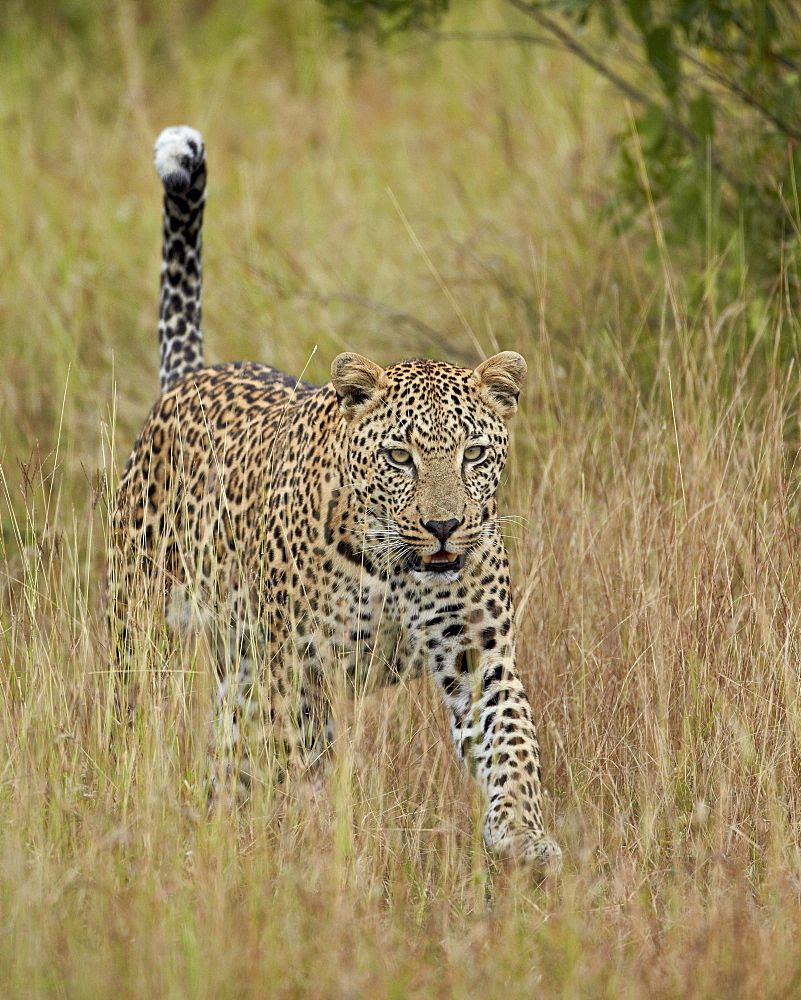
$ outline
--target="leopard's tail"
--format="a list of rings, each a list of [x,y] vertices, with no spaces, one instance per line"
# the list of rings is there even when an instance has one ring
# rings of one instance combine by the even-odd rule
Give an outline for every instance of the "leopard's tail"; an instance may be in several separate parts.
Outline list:
[[[154,146],[154,162],[164,187],[163,263],[161,268],[159,321],[160,379],[163,392],[186,374],[204,367],[201,325],[202,257],[202,226],[206,184],[206,169],[204,143],[200,133],[186,125],[166,128],[159,136]]]

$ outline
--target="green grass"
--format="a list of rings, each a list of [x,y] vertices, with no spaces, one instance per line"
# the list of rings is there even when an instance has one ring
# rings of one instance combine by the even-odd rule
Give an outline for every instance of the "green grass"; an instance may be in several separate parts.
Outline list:
[[[0,34],[0,471],[0,995],[40,997],[792,997],[800,989],[801,859],[798,470],[797,274],[777,275],[776,295],[718,295],[717,275],[729,262],[709,261],[700,281],[662,256],[655,271],[645,263],[649,226],[620,238],[596,211],[612,191],[611,160],[626,113],[614,94],[561,53],[473,43],[423,44],[413,40],[348,61],[314,3],[85,5],[11,5]],[[471,363],[499,348],[519,349],[531,368],[503,493],[503,508],[521,520],[510,528],[521,633],[521,668],[540,727],[550,826],[566,851],[563,875],[542,886],[486,857],[480,836],[481,804],[451,755],[445,716],[425,679],[339,709],[342,724],[329,779],[317,790],[298,785],[207,816],[203,786],[210,675],[202,655],[162,671],[154,653],[131,726],[116,723],[103,582],[109,501],[119,469],[157,391],[156,319],[161,197],[149,156],[159,128],[186,121],[204,131],[211,171],[206,225],[204,318],[209,359],[258,358],[323,382],[332,356],[347,347],[384,362],[419,353]],[[454,23],[497,27],[504,6],[457,9]]]

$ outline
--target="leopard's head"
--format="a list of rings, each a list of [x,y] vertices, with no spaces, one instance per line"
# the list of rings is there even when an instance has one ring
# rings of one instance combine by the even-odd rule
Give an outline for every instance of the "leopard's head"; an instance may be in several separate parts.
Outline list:
[[[383,369],[362,356],[350,353],[337,356],[332,365],[332,382],[344,419],[349,481],[365,554],[380,566],[401,566],[424,577],[458,573],[486,531],[491,531],[495,514],[494,497],[508,454],[507,421],[514,415],[527,364],[518,353],[506,350],[471,370],[440,362],[421,360],[405,361]]]

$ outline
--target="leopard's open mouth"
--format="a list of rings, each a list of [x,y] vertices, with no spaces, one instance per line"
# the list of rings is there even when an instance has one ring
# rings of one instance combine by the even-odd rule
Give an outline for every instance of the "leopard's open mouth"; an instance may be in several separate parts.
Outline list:
[[[463,557],[446,551],[445,549],[440,549],[439,551],[430,555],[422,556],[415,556],[412,565],[413,569],[420,572],[433,573],[442,573],[461,569],[463,562]]]

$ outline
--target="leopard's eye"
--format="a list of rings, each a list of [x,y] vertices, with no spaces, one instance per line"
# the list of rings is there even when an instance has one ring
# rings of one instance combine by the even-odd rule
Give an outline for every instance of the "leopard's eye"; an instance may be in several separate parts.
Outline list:
[[[399,448],[389,448],[387,452],[392,462],[397,465],[404,466],[411,464],[412,458],[410,452],[405,449]]]
[[[464,451],[464,459],[473,462],[479,460],[485,456],[487,450],[485,446],[481,445],[468,446]]]

